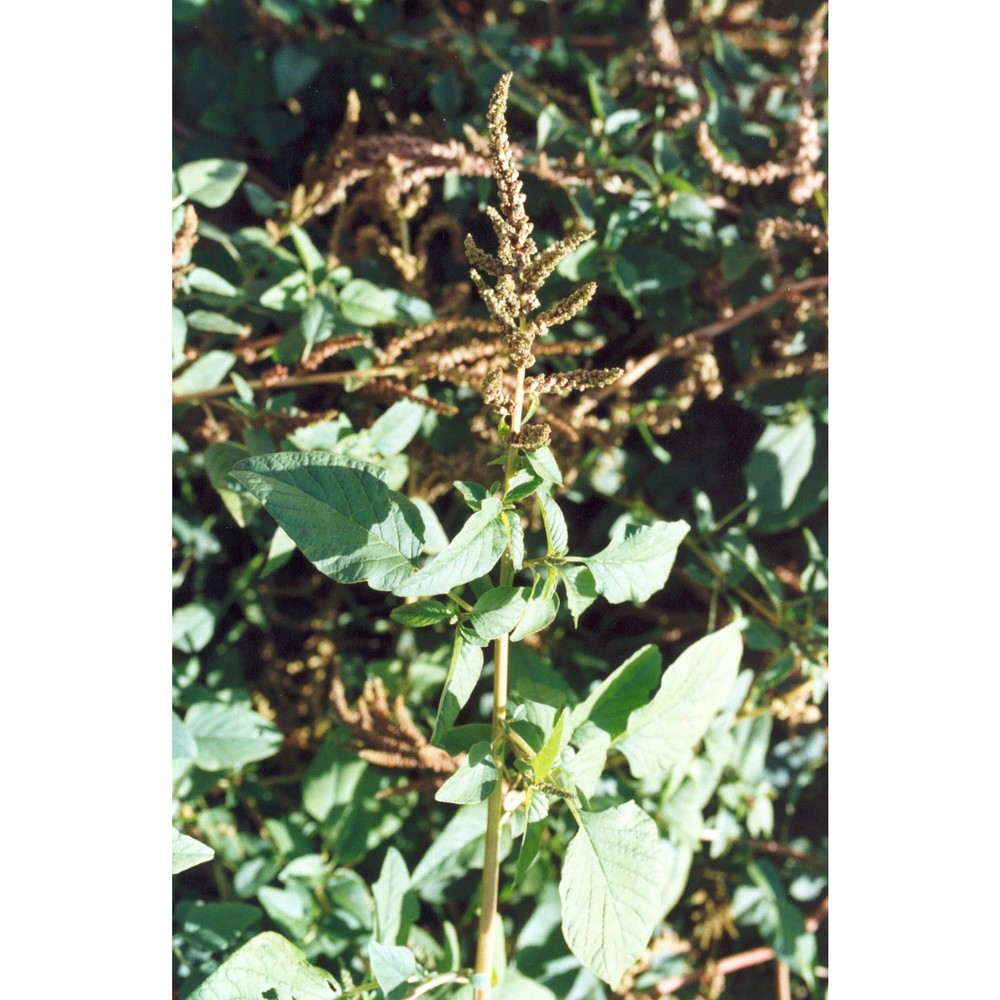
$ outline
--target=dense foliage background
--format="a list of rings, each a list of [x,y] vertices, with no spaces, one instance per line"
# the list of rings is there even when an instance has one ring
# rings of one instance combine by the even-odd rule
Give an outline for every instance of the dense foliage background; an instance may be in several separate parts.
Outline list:
[[[409,727],[428,735],[446,667],[437,643],[390,620],[386,595],[321,577],[227,473],[238,458],[284,449],[328,449],[384,463],[395,488],[430,505],[449,533],[461,516],[451,480],[489,480],[490,428],[476,390],[490,351],[461,247],[465,232],[481,235],[492,183],[481,140],[488,97],[501,71],[515,70],[509,119],[538,233],[557,238],[575,220],[598,236],[560,266],[552,285],[596,279],[600,289],[583,318],[556,336],[552,369],[570,352],[627,371],[623,381],[571,406],[551,444],[567,476],[562,500],[575,545],[596,552],[622,515],[686,520],[692,527],[666,589],[641,606],[595,604],[574,629],[568,610],[513,665],[526,698],[574,703],[644,642],[658,645],[668,663],[697,638],[739,616],[744,620],[743,684],[684,773],[666,787],[634,788],[674,851],[678,896],[649,952],[619,988],[624,996],[826,996],[826,394],[825,11],[814,3],[631,3],[606,0],[488,4],[312,0],[177,0],[174,5],[174,466],[175,826],[216,853],[175,877],[175,995],[190,997],[228,955],[262,930],[277,930],[319,967],[362,984],[380,884],[398,852],[412,877],[402,921],[412,949],[433,969],[467,967],[475,931],[477,831],[453,823],[454,809],[433,801],[436,773]],[[560,935],[554,881],[566,842],[554,836],[525,880],[512,889],[512,857],[502,901],[512,997],[601,998],[609,992],[570,956]],[[475,698],[467,722],[484,719]]]

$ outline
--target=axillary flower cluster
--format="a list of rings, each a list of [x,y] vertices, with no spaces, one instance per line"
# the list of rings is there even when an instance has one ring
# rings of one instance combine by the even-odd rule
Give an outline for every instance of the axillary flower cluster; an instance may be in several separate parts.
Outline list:
[[[552,327],[569,321],[586,307],[598,287],[593,281],[583,284],[551,308],[540,312],[539,290],[561,261],[596,234],[592,232],[575,232],[540,251],[531,235],[534,227],[525,210],[521,179],[515,166],[506,124],[506,108],[512,73],[506,73],[499,81],[492,94],[487,116],[491,159],[499,197],[499,211],[491,206],[485,209],[499,241],[496,256],[481,250],[470,234],[464,239],[473,282],[500,330],[513,378],[501,368],[492,369],[484,379],[480,391],[486,404],[505,420],[500,424],[508,446],[531,451],[548,445],[552,429],[543,422],[521,424],[526,397],[606,386],[623,376],[621,368],[586,370],[525,377],[535,361],[533,346],[536,338],[544,337]],[[496,279],[491,288],[483,273]]]

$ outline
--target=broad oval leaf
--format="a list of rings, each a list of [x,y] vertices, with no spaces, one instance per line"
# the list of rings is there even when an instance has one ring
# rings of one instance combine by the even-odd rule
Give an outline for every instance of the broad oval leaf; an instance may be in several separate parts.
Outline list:
[[[190,996],[190,1000],[230,1000],[268,995],[280,1000],[329,1000],[342,994],[342,990],[328,973],[310,964],[303,953],[278,933],[267,931],[256,936],[236,951],[203,982]]]
[[[417,596],[446,593],[452,588],[482,576],[490,571],[499,559],[507,543],[507,538],[500,516],[503,506],[497,498],[489,497],[483,501],[481,509],[471,515],[459,532],[446,548],[405,581],[396,582],[390,589],[399,596]]]
[[[634,802],[627,803],[598,813],[580,813],[582,825],[568,847],[559,886],[563,934],[573,954],[588,969],[615,988],[626,970],[642,954],[662,913],[666,867],[655,822]]]
[[[678,547],[690,528],[684,521],[660,522],[648,527],[641,527],[633,534],[619,541],[613,542],[598,554],[583,560],[593,575],[597,592],[605,597],[610,603],[644,602],[663,587],[673,565]]]
[[[626,757],[636,778],[643,778],[665,770],[686,756],[705,733],[713,718],[724,704],[736,680],[742,647],[738,623],[734,623],[701,639],[686,650],[664,674],[659,690],[652,701],[630,713],[625,735],[614,743]]]
[[[417,509],[407,498],[388,489],[385,470],[369,463],[321,452],[303,452],[260,456],[236,463],[230,474],[254,494],[314,565],[326,575],[344,584],[365,581],[376,590],[393,590],[411,575],[423,542],[423,522]]]
[[[197,748],[195,764],[205,771],[237,770],[250,763],[271,757],[277,752],[283,741],[282,734],[271,722],[244,705],[233,705],[210,702],[198,702],[189,709],[184,720],[185,727],[194,738]]]

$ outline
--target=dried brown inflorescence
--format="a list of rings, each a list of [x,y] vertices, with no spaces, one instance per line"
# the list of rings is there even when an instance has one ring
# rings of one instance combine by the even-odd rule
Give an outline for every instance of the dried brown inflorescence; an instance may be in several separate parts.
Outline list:
[[[433,789],[440,786],[446,778],[458,768],[462,760],[431,744],[414,722],[401,695],[397,695],[391,702],[381,679],[377,677],[365,681],[361,695],[352,707],[349,703],[340,673],[335,667],[330,688],[330,700],[334,713],[355,738],[355,749],[360,757],[381,767],[396,770],[424,772],[421,777],[402,786],[379,792],[377,798],[413,790]]]
[[[492,95],[487,116],[491,161],[499,198],[499,209],[486,209],[499,245],[494,255],[479,248],[470,234],[464,244],[472,268],[470,275],[494,322],[510,364],[524,391],[537,394],[608,385],[622,375],[621,368],[537,376],[523,381],[523,372],[534,364],[538,353],[534,342],[555,326],[570,321],[586,307],[596,290],[596,283],[584,283],[552,307],[542,312],[538,292],[561,261],[594,235],[590,232],[573,232],[540,251],[532,236],[533,225],[526,211],[522,183],[512,152],[506,121],[507,98],[513,74],[507,73],[500,79]],[[512,397],[503,385],[503,369],[492,368],[483,375],[480,390],[487,405],[500,415],[516,414],[507,443],[528,451],[547,446],[551,438],[551,427],[540,422],[519,426],[521,396]]]
[[[172,248],[173,294],[177,292],[184,274],[193,269],[194,265],[190,261],[191,252],[199,238],[197,234],[198,218],[193,205],[189,202],[184,207],[183,219],[177,233],[173,236]]]
[[[824,44],[824,25],[828,4],[824,2],[806,24],[800,45],[799,80],[798,84],[799,110],[792,132],[791,143],[783,156],[751,168],[725,159],[712,138],[706,121],[699,122],[697,137],[699,149],[713,173],[730,182],[742,186],[764,186],[783,179],[790,179],[788,194],[792,204],[801,205],[809,201],[825,182],[825,174],[816,169],[822,151],[816,107],[812,89]]]

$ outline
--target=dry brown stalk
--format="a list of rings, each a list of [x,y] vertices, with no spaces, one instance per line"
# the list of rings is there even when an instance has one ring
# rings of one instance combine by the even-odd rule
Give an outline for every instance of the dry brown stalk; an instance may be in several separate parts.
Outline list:
[[[360,333],[353,333],[327,340],[316,347],[300,365],[301,370],[308,371],[316,371],[325,361],[339,353],[352,347],[369,345],[371,341],[368,335]]]

